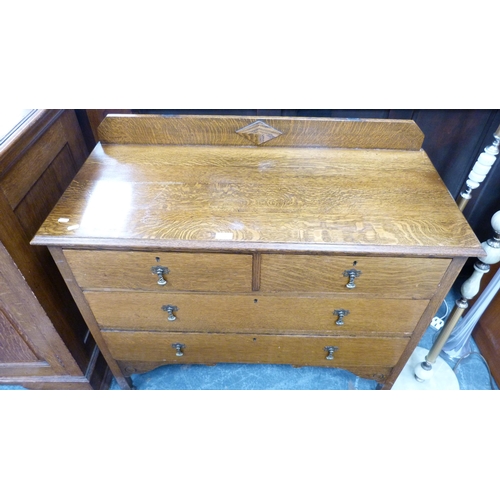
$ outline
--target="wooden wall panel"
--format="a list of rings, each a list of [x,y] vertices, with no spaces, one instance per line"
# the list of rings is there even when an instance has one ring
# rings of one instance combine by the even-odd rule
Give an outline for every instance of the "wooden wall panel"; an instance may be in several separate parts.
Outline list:
[[[65,388],[68,381],[74,381],[74,387],[91,388],[88,377],[93,378],[99,388],[101,381],[106,384],[106,366],[102,366],[94,341],[87,336],[88,329],[65,283],[47,249],[30,245],[31,239],[89,154],[74,110],[37,110],[15,137],[4,143],[0,150],[0,383],[34,386],[50,380],[51,388]],[[92,370],[98,361],[102,375],[98,373],[96,379]]]
[[[39,359],[30,348],[29,346],[23,337],[22,330],[18,328],[7,315],[5,311],[0,307],[0,363],[13,363],[38,361]]]
[[[31,246],[30,241],[38,228],[38,223],[46,217],[87,157],[88,151],[83,141],[75,114],[71,110],[45,113],[46,120],[44,129],[31,140],[27,137],[18,143],[24,143],[8,161],[3,161],[0,177],[0,206],[3,220],[0,221],[0,234],[5,247],[15,259],[17,265],[58,332],[82,368],[88,364],[90,353],[83,348],[83,340],[88,330],[62,278],[47,249]],[[8,209],[5,200],[11,205]]]
[[[68,374],[80,376],[82,374],[77,364],[69,354],[67,348],[56,333],[52,324],[11,256],[0,242],[0,310],[4,316],[0,326],[0,343],[4,352],[4,356],[0,366],[0,377],[11,377],[19,373],[19,367],[24,376],[34,374],[29,368],[29,364],[34,364],[34,372],[38,373],[41,367],[45,375],[55,375]],[[18,337],[17,341],[12,340],[14,336]],[[31,356],[28,351],[33,351]]]
[[[26,232],[27,236],[31,239],[48,215],[62,193],[67,187],[77,172],[79,165],[77,165],[71,153],[71,149],[65,143],[45,170],[32,184],[29,190],[14,211],[21,224]]]

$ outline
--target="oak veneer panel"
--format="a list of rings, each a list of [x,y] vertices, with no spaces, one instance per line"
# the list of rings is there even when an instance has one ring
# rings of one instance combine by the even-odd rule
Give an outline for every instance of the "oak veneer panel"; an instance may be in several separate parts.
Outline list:
[[[258,295],[195,294],[183,293],[85,292],[85,296],[101,328],[131,330],[145,329],[150,330],[215,332],[243,332],[248,331],[271,332],[286,332],[303,331],[330,334],[346,335],[361,332],[368,334],[383,332],[388,335],[401,335],[412,332],[428,303],[424,300],[362,299],[339,295],[335,297],[317,297]],[[345,317],[343,326],[335,325],[338,317],[332,313],[337,309],[346,309],[351,312]],[[167,321],[168,313],[161,309],[165,305],[177,306],[176,321]]]
[[[48,164],[44,164],[39,176],[34,179],[30,178],[32,184],[17,205],[14,211],[16,218],[23,230],[23,235],[29,242],[73,178],[84,160],[80,150],[81,144],[75,145],[76,140],[69,132],[69,127],[74,121],[73,116],[64,114],[49,130],[49,137],[44,136],[28,153],[35,151],[38,154],[22,156],[23,169],[18,165],[10,171],[19,175],[30,168],[28,164],[24,164],[27,156],[34,156],[31,161],[37,161],[42,151]],[[31,260],[36,261],[36,266],[42,269],[46,277],[31,286],[36,291],[41,288],[48,290],[49,298],[42,297],[41,302],[48,312],[57,330],[63,338],[72,352],[79,354],[75,355],[83,368],[88,361],[87,354],[82,352],[81,344],[88,330],[58,271],[57,267],[46,248],[28,246]],[[48,146],[47,141],[53,138],[53,128],[59,140]],[[27,275],[29,280],[33,280],[34,276]],[[57,150],[62,143],[62,148]]]
[[[2,214],[0,221],[0,236],[7,250],[14,258],[17,265],[43,309],[53,324],[52,331],[61,337],[82,369],[87,365],[90,355],[83,344],[87,329],[53,261],[45,248],[30,247],[29,243],[41,221],[47,215],[86,158],[86,151],[74,113],[70,111],[60,111],[55,114],[51,112],[44,113],[45,119],[45,129],[37,131],[36,135],[30,140],[20,137],[18,143],[12,145],[12,151],[17,152],[17,156],[9,151],[5,152],[5,156],[11,162],[4,167],[0,182],[0,210]],[[17,205],[14,211],[10,205]],[[10,204],[7,195],[11,197]]]
[[[119,360],[154,361],[175,364],[219,363],[226,362],[284,364],[342,367],[346,365],[355,366],[365,365],[368,358],[372,366],[394,366],[407,344],[409,339],[404,338],[326,337],[305,336],[229,334],[173,334],[149,332],[115,332],[110,331],[102,333],[113,356]],[[326,360],[327,352],[323,351],[325,346],[334,346],[340,348],[334,354],[334,360]],[[183,356],[176,356],[176,349],[171,347],[173,343],[181,343],[185,345]]]
[[[0,383],[9,383],[12,385],[24,385],[20,379],[33,378],[37,379],[40,377],[47,377],[54,376],[54,370],[48,362],[38,361],[22,362],[8,362],[0,364]]]
[[[432,256],[479,255],[478,241],[424,152],[290,148],[247,149],[228,147],[127,146],[110,145],[97,147],[38,232],[33,243],[69,246],[86,244],[115,247],[125,244],[138,248],[198,249],[211,248],[242,251],[271,250],[345,251]],[[60,218],[72,218],[67,224],[58,222]]]
[[[43,172],[30,187],[24,197],[17,204],[14,212],[28,236],[33,237],[37,230],[43,222],[54,206],[77,172],[79,167],[75,162],[69,146],[66,143]]]
[[[264,254],[262,254],[261,279],[260,292],[339,292],[346,291],[350,294],[368,293],[377,296],[391,296],[395,298],[404,298],[427,299],[433,296],[436,289],[451,261],[447,259],[402,258],[374,257]],[[343,276],[343,272],[352,269],[360,271],[361,275],[354,280],[356,287],[352,289],[345,288],[350,279]]]
[[[127,252],[107,251],[63,250],[64,254],[80,287],[84,289],[94,288],[103,289],[122,289],[159,291],[163,292],[175,290],[192,291],[215,291],[250,292],[252,288],[252,255],[246,255],[162,252]],[[152,272],[150,268],[160,265],[168,268],[169,273],[164,275],[168,284],[161,286],[157,284],[158,276]]]
[[[23,338],[22,333],[12,322],[8,317],[4,311],[0,307],[0,363],[30,362],[39,360]]]
[[[24,343],[32,351],[34,359],[28,360],[30,356],[27,350],[14,361],[11,355],[0,364],[0,383],[21,384],[26,387],[41,383],[50,376],[52,387],[56,389],[58,377],[65,377],[65,383],[73,377],[78,380],[78,386],[90,385],[85,375],[93,375],[88,369],[95,342],[85,336],[88,330],[59,273],[46,248],[32,247],[28,244],[41,223],[49,213],[88,155],[75,114],[72,110],[37,110],[16,134],[0,147],[0,271],[0,306],[14,327],[18,337],[17,353]],[[5,328],[0,333],[0,341],[14,345],[13,330],[6,333]]]
[[[46,131],[42,139],[30,147],[16,163],[14,168],[10,168],[3,173],[1,180],[1,187],[14,210],[22,200],[65,146],[74,156],[69,165],[77,163],[79,167],[84,161],[87,155],[83,142],[75,132],[79,127],[74,113],[68,112],[62,114]],[[62,186],[62,192],[66,186]]]
[[[26,153],[36,142],[42,136],[46,133],[48,127],[62,115],[63,110],[47,110],[40,109],[33,112],[16,130],[13,134],[8,137],[0,146],[0,178],[13,167],[14,163]]]
[[[65,345],[55,330],[52,323],[5,247],[0,243],[0,351],[3,351],[3,359],[0,363],[0,377],[16,377],[24,374],[34,376],[67,374],[72,375],[82,375],[81,371]]]
[[[362,148],[420,150],[424,136],[412,120],[378,120],[312,119],[265,117],[186,116],[108,115],[98,127],[99,140],[104,143],[125,144],[215,145],[238,146],[253,146],[252,142],[235,132],[257,121],[261,121],[283,133],[258,147],[280,147],[287,146],[347,148],[355,147]]]

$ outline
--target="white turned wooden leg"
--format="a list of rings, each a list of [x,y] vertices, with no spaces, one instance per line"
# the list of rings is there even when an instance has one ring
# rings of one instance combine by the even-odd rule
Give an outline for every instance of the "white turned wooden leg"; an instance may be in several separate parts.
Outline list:
[[[483,182],[497,158],[499,152],[500,138],[500,126],[494,134],[494,142],[483,150],[483,151],[479,156],[470,173],[466,182],[466,187],[460,194],[457,199],[457,204],[462,212],[472,196],[472,191],[480,186],[481,182]]]

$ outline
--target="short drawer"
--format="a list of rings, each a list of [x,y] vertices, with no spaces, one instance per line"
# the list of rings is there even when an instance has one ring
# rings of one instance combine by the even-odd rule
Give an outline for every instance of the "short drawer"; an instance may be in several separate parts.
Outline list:
[[[426,299],[432,297],[451,261],[447,259],[415,258],[358,257],[308,255],[262,254],[260,291],[265,292],[336,292],[363,293],[405,298]]]
[[[125,330],[161,330],[191,332],[303,332],[346,334],[360,333],[369,334],[407,334],[412,333],[428,302],[421,300],[367,299],[352,298],[284,297],[269,295],[252,295],[170,294],[122,292],[85,292],[86,297],[101,328]]]
[[[226,363],[259,363],[341,367],[366,365],[391,367],[395,365],[404,351],[409,339],[405,338],[389,338],[301,336],[233,334],[174,334],[162,332],[130,332],[108,331],[102,333],[114,359],[146,362],[199,364]]]
[[[104,289],[155,290],[247,292],[252,290],[252,256],[243,254],[190,253],[170,252],[106,251],[67,250],[64,254],[80,287],[84,289]]]

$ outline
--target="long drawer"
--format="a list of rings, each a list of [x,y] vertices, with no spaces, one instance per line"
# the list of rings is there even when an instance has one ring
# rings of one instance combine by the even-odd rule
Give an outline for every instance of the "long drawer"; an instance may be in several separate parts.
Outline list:
[[[206,332],[312,332],[319,334],[352,334],[360,332],[368,334],[411,334],[429,301],[421,300],[365,299],[346,297],[288,297],[254,294],[243,295],[168,293],[101,292],[87,291],[85,295],[101,328],[125,330],[156,330]]]
[[[242,292],[252,291],[252,256],[247,254],[197,253],[163,252],[63,250],[67,260],[80,287],[84,289],[113,289],[136,290]]]
[[[307,255],[262,254],[260,291],[265,292],[329,292],[362,293],[389,296],[397,298],[407,298],[424,299],[432,297],[451,261],[450,259],[370,257],[358,257]]]
[[[396,364],[410,339],[404,338],[331,337],[311,336],[229,334],[176,334],[161,332],[135,332],[103,331],[103,337],[114,358],[118,360],[144,361],[166,363],[229,363],[233,362],[244,363],[292,364],[308,366],[360,366],[364,365],[392,367]]]

